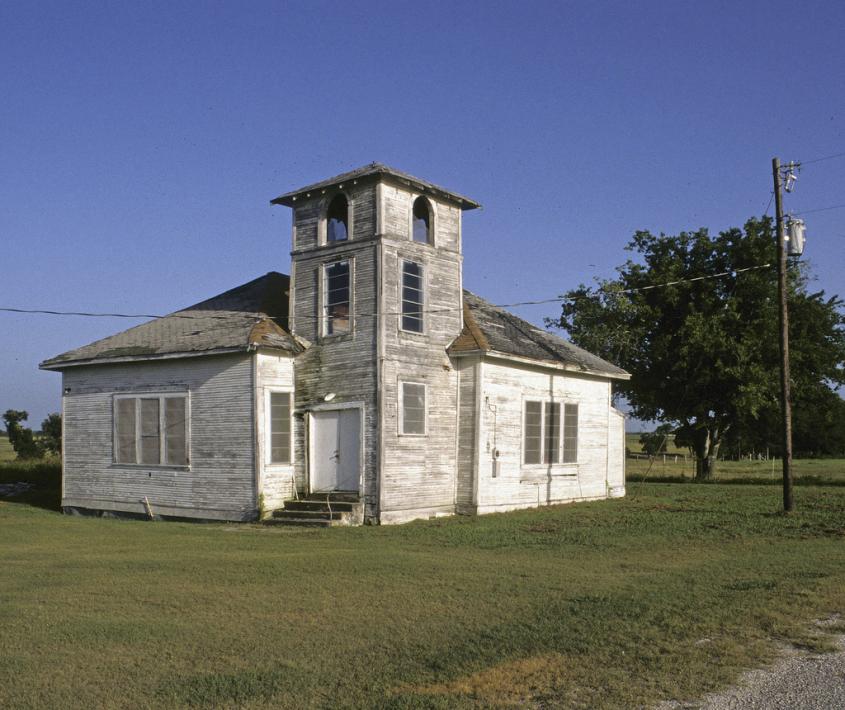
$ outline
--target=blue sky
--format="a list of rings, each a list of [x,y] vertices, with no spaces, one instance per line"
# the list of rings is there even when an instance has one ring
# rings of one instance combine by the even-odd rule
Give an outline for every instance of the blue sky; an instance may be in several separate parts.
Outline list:
[[[0,6],[0,307],[166,314],[272,270],[288,271],[290,212],[268,201],[285,191],[377,160],[466,194],[485,207],[464,217],[464,285],[496,303],[550,298],[595,276],[609,276],[628,255],[622,249],[637,228],[669,233],[705,226],[717,232],[765,211],[771,191],[770,158],[806,160],[845,151],[845,4],[838,2],[359,2],[50,3],[33,0]],[[34,426],[60,406],[60,376],[37,371],[37,362],[141,321],[0,314],[0,409],[27,408]],[[845,295],[845,209],[808,214],[807,259],[814,265],[818,287]],[[845,204],[845,157],[807,165],[785,207],[795,211]],[[536,323],[559,309],[551,305],[514,309]]]

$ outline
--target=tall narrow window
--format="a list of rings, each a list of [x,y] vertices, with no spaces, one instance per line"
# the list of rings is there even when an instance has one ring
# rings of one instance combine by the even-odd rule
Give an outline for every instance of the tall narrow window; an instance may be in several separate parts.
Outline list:
[[[333,335],[346,333],[350,332],[350,305],[351,301],[350,262],[348,260],[324,265],[324,335]]]
[[[419,333],[423,333],[423,307],[424,303],[423,284],[423,267],[415,262],[404,261],[402,271],[402,329],[408,331]]]
[[[116,397],[114,409],[115,423],[114,459],[116,463],[155,465],[188,465],[187,397],[181,394],[171,395],[146,394],[140,397],[123,396]]]
[[[560,439],[560,403],[546,402],[544,404],[545,413],[544,440],[544,453],[545,462],[554,464],[559,462]]]
[[[327,242],[333,242],[346,241],[348,238],[348,201],[344,194],[338,194],[332,200],[329,205],[326,216],[326,236]]]
[[[290,407],[290,393],[271,392],[270,397],[270,462],[276,464],[289,464],[291,460],[291,430]]]
[[[117,463],[137,463],[136,440],[136,398],[121,398],[116,400],[115,407],[116,426],[115,459]]]
[[[169,397],[164,399],[165,405],[165,454],[167,463],[178,465],[187,465],[186,426],[186,399],[182,397]]]
[[[578,452],[578,404],[566,404],[564,408],[564,436],[563,463],[576,463]]]
[[[158,398],[142,398],[140,402],[140,463],[147,464],[157,464],[161,463],[160,452],[160,403]]]
[[[524,437],[524,464],[542,464],[542,402],[525,402]]]
[[[426,243],[432,243],[431,234],[431,217],[430,208],[427,200],[423,197],[418,197],[413,204],[413,240],[417,242]]]
[[[402,382],[401,387],[401,434],[424,435],[426,432],[426,403],[425,398],[426,392],[424,384]]]

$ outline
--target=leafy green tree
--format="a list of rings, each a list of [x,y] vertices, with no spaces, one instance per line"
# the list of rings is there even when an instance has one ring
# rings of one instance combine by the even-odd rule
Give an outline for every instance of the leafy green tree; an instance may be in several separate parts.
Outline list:
[[[56,413],[50,413],[42,423],[41,428],[41,439],[40,443],[45,451],[55,455],[61,454],[62,438],[62,418],[60,414]]]
[[[677,427],[676,442],[687,442],[696,457],[696,478],[707,479],[713,476],[720,447],[732,431],[764,425],[779,408],[778,310],[775,239],[771,220],[763,217],[711,237],[706,229],[670,236],[638,231],[626,248],[637,256],[617,268],[618,276],[589,287],[583,284],[567,293],[560,318],[547,322],[566,329],[573,341],[630,371],[632,379],[617,386],[638,418],[672,423]],[[828,392],[845,381],[845,322],[841,299],[807,291],[807,280],[797,264],[790,264],[789,287],[792,378],[796,402],[812,391]]]
[[[642,432],[639,439],[643,452],[650,456],[654,456],[666,452],[667,448],[667,443],[673,432],[673,427],[669,424],[661,424],[652,432]]]
[[[19,459],[29,459],[40,458],[43,454],[43,452],[34,438],[33,432],[28,428],[22,426],[20,422],[28,420],[28,412],[21,410],[10,410],[6,411],[3,417],[6,427],[7,435],[11,444]]]

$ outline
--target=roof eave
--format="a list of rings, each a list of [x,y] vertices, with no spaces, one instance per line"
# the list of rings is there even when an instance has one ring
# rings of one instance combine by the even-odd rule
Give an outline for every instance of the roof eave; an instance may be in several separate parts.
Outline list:
[[[578,374],[609,379],[613,379],[625,381],[630,379],[630,374],[624,371],[617,373],[585,368],[574,364],[515,355],[493,350],[453,354],[457,356],[465,354],[481,354],[487,357],[541,367]]]
[[[200,351],[181,351],[156,354],[98,358],[91,358],[60,361],[46,360],[38,365],[39,369],[57,371],[73,367],[123,363],[179,359],[245,352],[255,349],[248,343],[247,345],[224,348],[217,348]]]
[[[388,168],[384,166],[377,166],[372,171],[355,176],[323,183],[316,183],[281,195],[271,200],[271,204],[287,206],[292,208],[300,198],[310,199],[313,193],[323,194],[330,190],[350,182],[355,185],[358,181],[387,178],[406,186],[411,186],[421,191],[457,204],[464,211],[481,208],[480,203],[460,194]]]

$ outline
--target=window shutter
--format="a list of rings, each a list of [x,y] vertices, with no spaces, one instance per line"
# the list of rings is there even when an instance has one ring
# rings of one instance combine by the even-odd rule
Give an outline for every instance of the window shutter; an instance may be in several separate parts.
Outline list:
[[[290,440],[291,436],[290,419],[290,394],[274,392],[270,394],[270,463],[290,463],[291,459]]]
[[[578,450],[578,404],[566,404],[564,412],[564,452],[563,463],[573,463],[577,462]]]
[[[541,402],[525,402],[524,446],[524,464],[542,464],[541,453],[542,429],[541,412]]]
[[[187,449],[186,444],[187,440],[186,421],[186,397],[169,397],[165,400],[165,449],[166,463],[177,465],[187,465]]]

